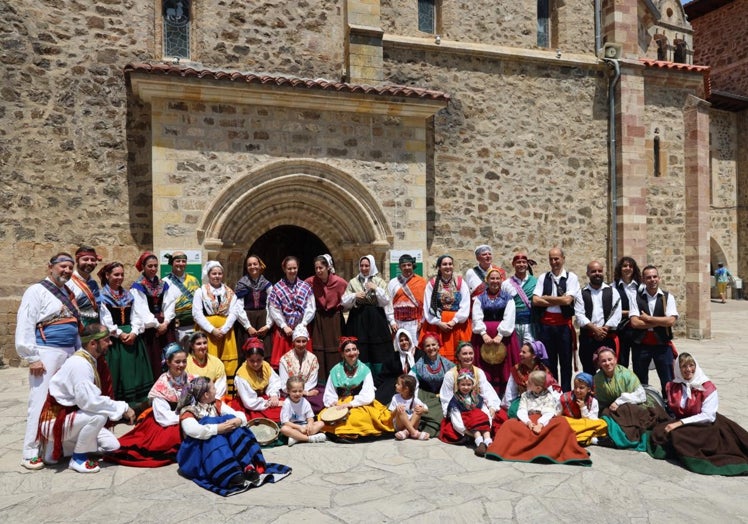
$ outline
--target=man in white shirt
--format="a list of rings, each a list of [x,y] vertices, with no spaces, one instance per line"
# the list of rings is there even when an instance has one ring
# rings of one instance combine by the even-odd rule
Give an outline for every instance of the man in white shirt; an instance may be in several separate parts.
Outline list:
[[[41,416],[41,433],[46,440],[44,460],[53,464],[64,456],[72,455],[69,467],[79,473],[97,473],[100,469],[98,462],[90,458],[89,454],[113,451],[120,448],[118,440],[105,426],[108,420],[116,421],[125,418],[131,425],[135,419],[135,414],[125,401],[115,401],[101,393],[101,382],[97,370],[97,360],[104,357],[111,344],[108,330],[100,324],[94,323],[86,327],[81,336],[82,348],[69,357],[51,380],[49,386],[49,397]]]
[[[597,261],[592,261],[587,266],[587,275],[589,282],[575,297],[575,315],[580,328],[579,335],[579,354],[584,372],[593,375],[597,371],[593,362],[593,355],[598,348],[605,346],[616,349],[618,344],[616,330],[621,318],[621,301],[618,291],[604,282],[604,270],[602,264]]]
[[[15,344],[18,355],[29,363],[29,397],[26,428],[21,465],[27,469],[36,470],[43,468],[44,464],[39,452],[39,443],[37,437],[39,417],[47,396],[50,379],[74,351],[80,347],[79,331],[80,323],[79,313],[74,294],[66,285],[73,273],[74,261],[70,253],[60,252],[50,259],[48,265],[48,276],[44,280],[29,287],[24,293],[17,314],[17,322],[15,334]]]
[[[574,273],[564,270],[565,256],[561,248],[554,248],[549,251],[549,264],[552,270],[539,276],[533,295],[533,306],[541,309],[540,323],[537,327],[536,339],[541,341],[545,346],[548,354],[550,371],[560,383],[563,391],[571,391],[571,383],[574,341],[574,331],[572,320],[574,313],[574,298],[580,290],[578,278]],[[558,369],[560,364],[560,376]]]
[[[672,328],[678,318],[675,300],[672,294],[662,291],[659,286],[660,278],[656,266],[648,265],[642,271],[642,278],[645,288],[638,296],[635,303],[630,304],[629,316],[631,320],[631,327],[638,330],[635,335],[632,351],[633,370],[643,385],[648,384],[649,366],[650,362],[654,360],[657,373],[660,379],[663,395],[665,395],[665,385],[673,379],[673,353],[670,341],[673,339]]]

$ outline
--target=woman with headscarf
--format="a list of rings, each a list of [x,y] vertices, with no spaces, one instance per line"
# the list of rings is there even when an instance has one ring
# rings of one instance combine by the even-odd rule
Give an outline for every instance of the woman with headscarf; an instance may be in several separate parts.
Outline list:
[[[635,374],[617,363],[616,351],[603,345],[596,353],[599,370],[594,377],[595,393],[600,406],[602,417],[608,425],[608,440],[600,439],[599,444],[610,447],[625,448],[632,448],[638,451],[646,451],[646,440],[645,434],[657,424],[668,419],[664,410],[653,398],[649,397]]]
[[[677,459],[686,469],[700,474],[734,476],[748,474],[748,432],[732,420],[717,413],[719,401],[716,387],[704,373],[694,358],[688,353],[680,353],[674,367],[674,380],[666,385],[667,396],[666,401],[670,412],[675,415],[675,419],[660,423],[653,430],[648,441],[647,450],[652,457],[659,459]]]
[[[134,304],[144,330],[143,335],[143,340],[148,352],[154,382],[162,374],[162,352],[164,347],[175,340],[174,334],[168,330],[169,323],[164,319],[168,317],[173,318],[175,303],[164,299],[170,284],[158,278],[159,264],[158,259],[152,252],[143,252],[135,265],[136,269],[142,272],[140,278],[131,285],[130,292],[134,299]],[[170,309],[169,314],[165,314],[166,309]]]
[[[297,325],[307,326],[314,317],[316,308],[314,297],[311,286],[306,282],[298,278],[299,260],[294,256],[286,256],[282,262],[282,267],[285,276],[274,285],[268,299],[268,308],[269,314],[277,328],[274,332],[272,352],[269,356],[270,364],[274,369],[278,369],[280,358],[292,348],[292,338],[293,331]],[[308,344],[308,350],[312,349],[311,339]]]
[[[415,376],[418,382],[417,396],[428,408],[428,412],[422,415],[420,423],[420,429],[426,432],[432,437],[438,435],[444,415],[439,396],[445,375],[456,366],[453,362],[446,359],[440,355],[440,341],[437,334],[427,333],[422,336],[423,356],[417,360],[410,373]]]
[[[554,394],[555,398],[559,398],[562,392],[561,388],[553,377],[548,368],[544,363],[548,357],[545,347],[541,341],[525,342],[520,349],[520,360],[510,371],[510,375],[502,402],[502,412],[506,413],[506,418],[515,418],[521,394],[526,391],[530,373],[537,370],[546,371],[546,388]]]
[[[112,345],[105,356],[111,375],[113,398],[127,402],[135,406],[147,400],[148,393],[154,382],[151,364],[148,352],[139,333],[143,328],[138,319],[148,315],[147,305],[140,303],[140,316],[133,297],[122,285],[124,278],[124,267],[122,263],[114,261],[104,266],[97,272],[101,282],[100,299],[100,323],[109,329]]]
[[[367,364],[374,376],[378,375],[391,350],[391,330],[385,310],[390,304],[390,299],[387,292],[387,283],[378,275],[378,271],[373,255],[366,255],[359,259],[359,274],[349,281],[346,292],[342,299],[344,308],[350,310],[345,329],[345,336],[356,338],[361,361]]]
[[[240,309],[238,320],[240,324],[236,326],[235,333],[238,347],[242,347],[248,337],[254,336],[262,340],[265,348],[266,354],[270,355],[272,351],[272,337],[270,333],[273,323],[267,311],[268,297],[273,285],[263,274],[267,267],[260,257],[254,254],[250,254],[245,258],[242,278],[236,283],[235,291]]]
[[[453,258],[448,255],[440,255],[436,263],[437,275],[427,283],[424,295],[424,316],[426,321],[421,328],[425,331],[439,333],[442,343],[442,355],[449,360],[455,361],[456,349],[459,342],[469,340],[471,335],[470,316],[470,293],[466,282],[459,276],[455,276]]]
[[[280,481],[291,472],[290,468],[281,464],[266,463],[260,447],[253,434],[246,426],[246,419],[243,413],[235,411],[216,397],[214,384],[206,376],[193,379],[185,390],[177,406],[184,438],[177,457],[180,474],[192,480],[200,486],[223,496],[233,495],[261,485],[266,482]]]
[[[307,350],[307,344],[309,337],[308,331],[304,326],[298,325],[294,330],[292,337],[293,341],[293,349],[280,358],[279,375],[281,390],[284,395],[288,395],[287,382],[290,377],[300,377],[304,382],[303,396],[309,402],[315,415],[323,409],[323,389],[318,386],[319,376],[319,363],[315,354]]]
[[[235,377],[236,395],[231,404],[234,409],[243,411],[248,419],[266,418],[280,423],[280,414],[283,401],[280,397],[281,383],[279,376],[265,359],[264,347],[261,341],[255,337],[249,337],[242,348],[245,355],[245,361],[238,369]]]
[[[347,282],[336,274],[332,258],[329,254],[323,254],[314,259],[315,274],[305,280],[312,287],[316,308],[314,320],[309,324],[313,350],[319,363],[319,377],[321,381],[326,381],[330,369],[339,362],[341,357],[337,348],[337,344],[343,332],[342,300],[347,288]]]
[[[193,315],[196,324],[208,337],[208,353],[217,357],[223,362],[227,377],[227,394],[233,394],[234,390],[233,378],[238,364],[238,352],[233,327],[238,315],[237,299],[234,291],[223,283],[224,270],[219,261],[208,261],[203,268],[203,284],[195,293],[193,303]]]
[[[376,388],[376,399],[387,406],[395,393],[395,385],[399,376],[410,373],[415,366],[417,361],[424,356],[424,352],[417,348],[411,334],[408,330],[401,328],[396,333],[393,341],[394,351],[390,351],[389,356],[383,363],[382,369],[379,375],[374,380]]]
[[[186,351],[177,343],[170,343],[165,350],[165,357],[167,369],[154,384],[148,395],[152,406],[141,414],[135,427],[119,439],[121,445],[119,450],[105,456],[108,461],[132,467],[160,467],[176,462],[176,457],[181,441],[179,425],[179,417],[175,411],[176,405],[185,389],[194,377],[185,371],[188,357]]]
[[[336,406],[348,409],[348,414],[344,420],[336,424],[326,424],[323,432],[347,439],[376,436],[394,432],[391,413],[386,406],[375,399],[375,389],[372,374],[368,366],[359,360],[359,351],[355,339],[351,337],[341,337],[339,349],[342,354],[342,361],[332,368],[324,392],[324,404],[327,409]],[[326,409],[319,414],[319,419],[324,421]]]
[[[476,351],[476,365],[483,370],[489,382],[499,395],[503,395],[512,369],[519,361],[520,346],[515,330],[515,302],[507,292],[502,290],[502,274],[497,267],[490,267],[485,275],[485,286],[482,292],[473,299],[472,316],[472,343]]]

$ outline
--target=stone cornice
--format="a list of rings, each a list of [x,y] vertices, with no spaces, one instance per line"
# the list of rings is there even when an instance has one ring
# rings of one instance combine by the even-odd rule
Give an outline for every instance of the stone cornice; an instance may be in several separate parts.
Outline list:
[[[438,45],[434,38],[413,37],[390,34],[385,34],[383,38],[383,46],[386,51],[387,47],[414,50],[421,50],[433,53],[448,53],[461,55],[482,56],[493,59],[540,63],[550,65],[566,67],[601,68],[605,67],[603,62],[591,54],[582,54],[566,53],[561,50],[560,54],[555,50],[518,48],[475,43],[470,43],[441,39]]]
[[[447,105],[449,97],[445,95],[436,98],[407,96],[408,87],[401,86],[397,89],[389,87],[362,89],[313,89],[270,82],[266,83],[234,82],[216,78],[151,73],[143,71],[128,71],[130,85],[133,93],[143,101],[150,102],[155,99],[194,101],[294,108],[327,111],[335,111],[408,117],[429,118]]]

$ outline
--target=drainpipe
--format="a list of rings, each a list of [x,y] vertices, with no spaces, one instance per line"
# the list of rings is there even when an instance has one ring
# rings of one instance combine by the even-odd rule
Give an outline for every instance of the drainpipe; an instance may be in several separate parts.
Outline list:
[[[617,157],[616,130],[615,95],[615,89],[620,77],[620,65],[618,60],[612,59],[603,59],[614,72],[613,76],[609,80],[609,130],[608,141],[609,163],[610,196],[611,206],[611,249],[612,265],[616,264],[618,260],[617,239]]]
[[[602,23],[601,4],[601,0],[594,0],[594,4],[595,46],[594,51],[597,56],[601,56],[599,54],[602,47]]]

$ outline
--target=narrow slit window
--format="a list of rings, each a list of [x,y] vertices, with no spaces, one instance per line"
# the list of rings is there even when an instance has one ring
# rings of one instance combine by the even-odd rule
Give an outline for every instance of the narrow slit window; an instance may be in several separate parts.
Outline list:
[[[163,0],[163,10],[162,14],[163,22],[163,38],[164,56],[168,57],[190,59],[190,0]]]
[[[547,48],[550,46],[550,0],[537,0],[537,43],[538,47]]]
[[[661,177],[660,152],[660,136],[656,133],[653,140],[653,157],[654,177]],[[657,133],[657,131],[654,132]]]
[[[418,30],[422,32],[430,33],[432,34],[436,32],[435,26],[436,22],[436,12],[435,0],[418,0]]]

